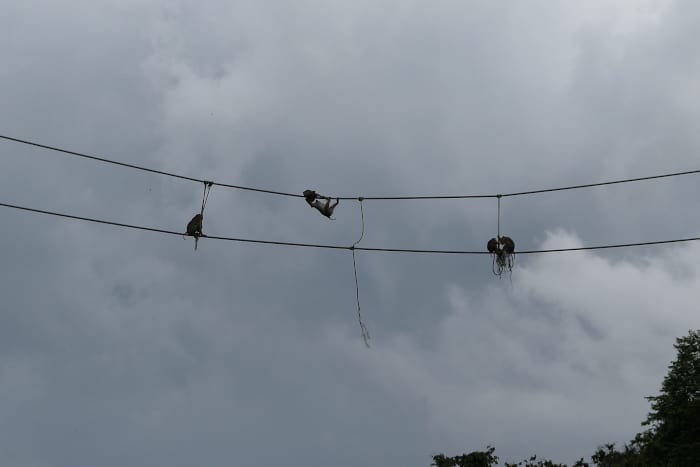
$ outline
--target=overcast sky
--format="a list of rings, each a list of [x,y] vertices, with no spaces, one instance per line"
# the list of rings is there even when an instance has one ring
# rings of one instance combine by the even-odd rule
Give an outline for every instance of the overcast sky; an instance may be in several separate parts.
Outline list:
[[[488,256],[439,256],[357,252],[362,312],[372,337],[370,350],[364,347],[357,321],[351,252],[294,248],[202,240],[195,252],[192,239],[122,229],[2,208],[0,293],[0,458],[7,467],[100,466],[427,466],[436,452],[454,455],[495,445],[502,461],[515,461],[535,453],[565,463],[589,455],[602,443],[628,441],[637,433],[674,353],[673,340],[698,325],[700,244],[517,257],[511,280],[494,278]],[[0,6],[0,133],[195,177],[297,193],[309,187],[329,195],[358,196],[499,193],[688,170],[700,168],[700,4],[692,0],[483,1],[369,0],[342,1],[3,0]],[[503,199],[501,227],[523,250],[700,236],[697,175],[657,181]],[[0,140],[0,202],[180,231],[200,208],[202,184],[109,166]],[[359,203],[342,200],[331,223],[298,199],[213,187],[203,229],[211,235],[350,245],[361,232]],[[366,201],[363,246],[480,250],[496,232],[495,199],[439,201]]]

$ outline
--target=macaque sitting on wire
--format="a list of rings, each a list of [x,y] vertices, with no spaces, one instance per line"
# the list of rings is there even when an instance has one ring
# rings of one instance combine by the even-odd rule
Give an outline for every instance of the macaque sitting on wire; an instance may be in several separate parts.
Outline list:
[[[199,237],[204,236],[202,229],[203,227],[203,216],[201,213],[196,215],[188,222],[186,230],[186,235],[195,237],[195,250],[197,250],[198,242]]]
[[[318,194],[312,190],[305,190],[303,194],[306,201],[310,206],[316,209],[323,215],[329,219],[334,220],[331,216],[333,215],[334,210],[339,203],[339,199],[336,197],[335,203],[331,206],[331,197],[324,197]],[[325,199],[325,203],[322,201],[319,199]]]

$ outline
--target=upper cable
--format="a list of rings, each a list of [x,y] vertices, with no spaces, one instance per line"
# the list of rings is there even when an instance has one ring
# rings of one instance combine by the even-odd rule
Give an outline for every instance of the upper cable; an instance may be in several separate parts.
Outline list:
[[[521,196],[612,185],[659,179],[700,173],[699,169],[678,172],[600,182],[515,192],[496,194],[444,195],[388,196],[363,196],[362,200],[427,200],[450,199],[476,199]],[[175,178],[202,183],[210,182],[207,180],[159,170],[69,150],[8,136],[0,135],[1,139],[87,159]],[[265,189],[211,181],[213,185],[229,188],[270,194],[282,196],[302,198],[301,194]],[[332,196],[341,200],[357,200],[359,196]]]

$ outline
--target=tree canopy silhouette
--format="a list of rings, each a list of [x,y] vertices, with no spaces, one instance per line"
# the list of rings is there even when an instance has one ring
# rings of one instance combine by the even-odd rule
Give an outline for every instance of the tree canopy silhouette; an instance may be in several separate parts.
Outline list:
[[[674,346],[677,352],[676,359],[669,365],[669,370],[662,383],[659,395],[647,397],[651,404],[651,409],[642,425],[648,427],[620,450],[616,449],[614,444],[606,444],[599,447],[591,457],[592,465],[596,467],[681,467],[700,466],[700,330],[691,330],[687,336],[677,338]],[[447,457],[442,454],[433,456],[433,467],[492,467],[497,465],[499,460],[494,447],[488,446],[486,451],[477,451],[453,457]],[[531,458],[515,463],[504,463],[505,467],[568,467],[564,464],[559,464],[532,456]],[[571,467],[591,467],[582,458]]]

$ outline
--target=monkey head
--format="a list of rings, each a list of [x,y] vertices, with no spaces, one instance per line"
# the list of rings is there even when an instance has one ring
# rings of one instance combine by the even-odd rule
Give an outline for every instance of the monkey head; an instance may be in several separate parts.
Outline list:
[[[303,195],[308,204],[314,201],[318,198],[318,194],[313,190],[308,190],[308,189],[303,192]]]
[[[487,245],[487,249],[489,253],[497,253],[499,250],[499,246],[498,242],[496,238],[492,238],[488,241]]]

